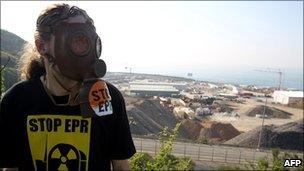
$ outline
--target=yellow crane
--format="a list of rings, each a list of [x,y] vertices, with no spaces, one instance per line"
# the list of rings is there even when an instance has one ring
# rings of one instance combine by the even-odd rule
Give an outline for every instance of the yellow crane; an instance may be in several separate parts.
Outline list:
[[[273,73],[277,73],[279,75],[279,79],[278,84],[279,82],[278,89],[279,90],[283,89],[282,88],[282,86],[283,72],[280,70],[282,69],[274,69],[268,68],[263,70],[259,69],[254,70],[256,71],[263,72]]]

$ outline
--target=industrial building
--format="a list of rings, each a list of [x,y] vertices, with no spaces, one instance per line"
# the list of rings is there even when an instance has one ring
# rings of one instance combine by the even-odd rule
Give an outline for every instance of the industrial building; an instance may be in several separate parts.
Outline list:
[[[179,90],[174,87],[170,85],[165,85],[147,84],[130,84],[130,95],[133,95],[143,97],[150,97],[154,96],[167,97],[179,97],[180,95],[180,94]]]
[[[274,91],[273,95],[273,99],[275,103],[285,104],[286,105],[300,102],[302,101],[303,103],[303,91]]]
[[[151,82],[147,80],[142,80],[140,81],[136,81],[130,82],[130,85],[151,85],[166,86],[172,86],[178,90],[180,91],[186,89],[187,87],[187,83],[185,82]]]

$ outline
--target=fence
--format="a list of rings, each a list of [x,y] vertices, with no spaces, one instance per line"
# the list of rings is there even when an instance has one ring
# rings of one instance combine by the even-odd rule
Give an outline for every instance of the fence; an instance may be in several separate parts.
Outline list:
[[[207,145],[201,144],[186,143],[180,142],[174,142],[173,147],[172,154],[183,157],[189,157],[194,160],[199,161],[220,162],[224,163],[239,164],[245,164],[249,162],[256,163],[260,158],[264,158],[268,160],[270,165],[272,165],[272,152],[269,150],[261,150],[259,151],[255,149],[244,148],[236,147],[214,146]],[[135,146],[138,152],[146,152],[153,156],[159,152],[160,145],[159,141],[155,139],[151,139],[133,138]],[[297,153],[298,157],[303,157],[303,154]]]

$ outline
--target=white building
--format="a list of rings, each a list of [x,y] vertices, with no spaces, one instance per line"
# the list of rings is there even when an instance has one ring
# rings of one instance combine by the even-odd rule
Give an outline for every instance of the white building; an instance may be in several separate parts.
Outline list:
[[[132,95],[144,97],[151,97],[155,96],[166,97],[173,97],[177,96],[178,97],[180,93],[175,87],[169,85],[165,85],[147,84],[149,85],[141,84],[130,84],[130,95]]]
[[[288,104],[297,103],[295,102],[303,101],[303,91],[274,91],[273,95],[273,99],[275,103]]]

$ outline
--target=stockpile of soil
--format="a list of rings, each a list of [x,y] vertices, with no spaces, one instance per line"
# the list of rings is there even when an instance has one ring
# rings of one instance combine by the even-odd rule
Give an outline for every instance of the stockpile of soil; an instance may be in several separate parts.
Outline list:
[[[203,137],[208,139],[213,140],[216,142],[220,142],[228,140],[237,136],[241,133],[229,123],[224,123],[213,121],[203,121],[202,124],[203,128],[201,129],[199,137],[201,138]]]
[[[224,144],[234,145],[238,146],[251,147],[257,147],[259,135],[260,133],[261,127],[258,127],[254,129],[240,135],[232,139],[225,142]],[[272,129],[273,131],[274,127],[273,125],[265,125],[261,136],[261,147],[268,147],[271,140],[270,136],[272,133]]]
[[[169,129],[173,129],[178,122],[174,115],[170,111],[170,110],[165,108],[160,104],[158,100],[152,100],[141,98],[125,97],[127,113],[129,118],[130,124],[130,129],[132,134],[150,136],[154,136],[161,132],[164,127],[168,127]],[[183,127],[181,127],[179,133],[179,138],[188,138],[190,137]]]
[[[183,127],[192,138],[192,139],[199,140],[208,140],[209,142],[216,143],[220,143],[235,137],[239,135],[241,133],[229,123],[224,123],[213,121],[206,120],[201,122],[202,121],[194,120],[184,120],[182,123]]]
[[[290,118],[292,114],[281,110],[273,107],[266,106],[265,111],[265,116],[267,115],[268,118],[277,118],[286,119]],[[257,113],[258,114],[263,115],[264,107],[264,105],[259,105],[261,106],[258,106],[254,108],[247,113],[247,116],[250,116],[255,117]]]
[[[199,137],[200,133],[201,130],[203,126],[202,126],[200,121],[194,120],[184,120],[182,123],[183,126],[187,131],[190,136],[194,138],[192,139],[197,139]]]
[[[303,151],[303,121],[299,121],[297,122],[292,122],[282,125],[268,125],[264,126],[262,133],[260,147],[269,148],[276,148],[276,147],[284,149],[294,150],[298,150]],[[261,130],[261,127],[257,127],[257,128],[242,134],[224,143],[225,144],[240,146],[247,147],[251,147],[256,148],[258,144],[259,135]]]

